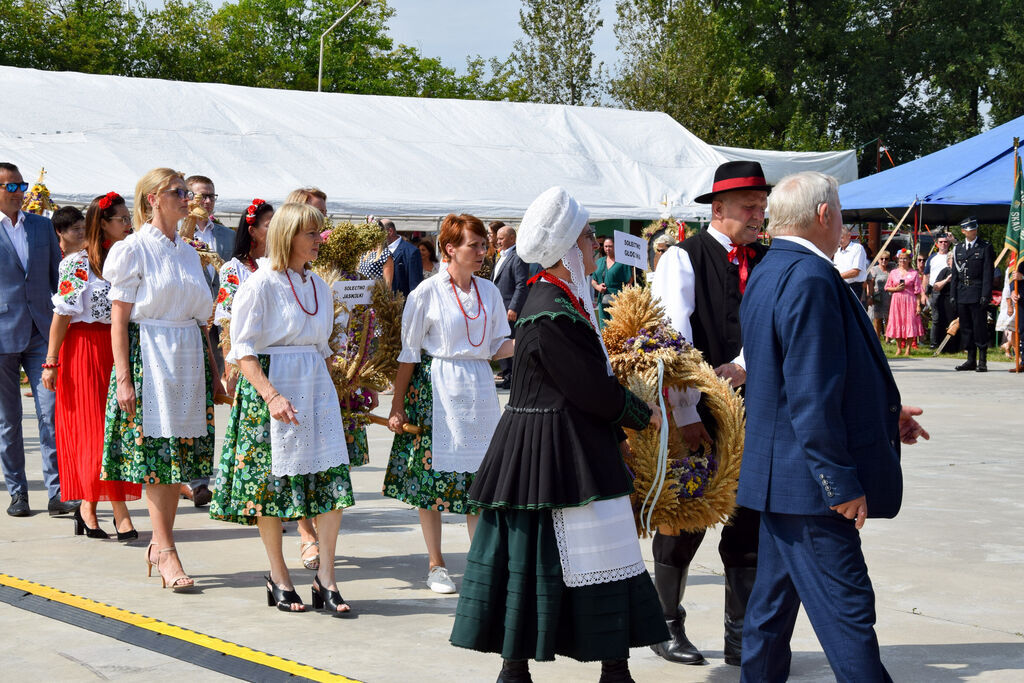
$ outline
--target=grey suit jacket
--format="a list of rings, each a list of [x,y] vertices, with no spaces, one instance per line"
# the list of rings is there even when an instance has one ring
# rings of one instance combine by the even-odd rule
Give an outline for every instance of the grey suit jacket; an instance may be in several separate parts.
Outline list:
[[[32,214],[25,214],[24,224],[28,245],[28,267],[24,268],[6,231],[0,227],[0,353],[20,353],[27,348],[35,328],[44,338],[48,337],[53,308],[51,298],[57,287],[58,279],[58,267],[61,259],[59,245],[52,223],[49,219]]]
[[[521,310],[525,302],[528,291],[527,282],[530,277],[529,265],[525,263],[517,253],[515,245],[512,245],[500,263],[501,267],[494,276],[494,282],[501,293],[507,310],[514,311],[518,314]]]
[[[209,245],[218,255],[225,262],[229,261],[232,257],[237,232],[215,221],[212,225],[212,238]],[[204,268],[204,274],[211,289],[212,293],[216,299],[219,288],[219,273],[215,273],[211,276]],[[201,239],[197,235],[197,239]]]

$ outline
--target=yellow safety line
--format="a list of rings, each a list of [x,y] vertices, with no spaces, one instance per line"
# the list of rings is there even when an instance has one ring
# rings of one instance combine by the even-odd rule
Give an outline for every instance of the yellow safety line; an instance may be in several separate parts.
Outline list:
[[[0,584],[45,598],[52,601],[85,610],[92,613],[209,649],[314,681],[330,681],[359,683],[353,679],[256,650],[135,613],[37,583],[0,573]]]

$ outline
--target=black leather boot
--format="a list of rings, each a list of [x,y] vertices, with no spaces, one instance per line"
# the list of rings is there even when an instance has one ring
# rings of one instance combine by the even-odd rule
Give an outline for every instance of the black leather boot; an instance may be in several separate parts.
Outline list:
[[[601,674],[599,683],[635,683],[629,671],[627,659],[618,659],[616,660],[603,660]]]
[[[496,683],[532,683],[532,678],[529,671],[528,664],[528,660],[511,660],[503,659],[502,669],[497,679]]]
[[[972,346],[966,350],[967,356],[966,362],[955,367],[956,371],[973,371],[977,369],[976,358],[976,347]]]
[[[978,361],[977,365],[976,372],[987,372],[987,347],[979,347],[978,352]]]
[[[751,567],[725,567],[725,614],[724,619],[725,633],[724,656],[725,662],[730,665],[739,666],[741,661],[743,626],[746,608],[754,583],[757,568]]]
[[[686,637],[684,628],[685,611],[679,603],[685,589],[688,567],[677,567],[670,565],[655,563],[654,581],[670,636],[670,640],[650,646],[654,652],[668,661],[685,664],[700,664],[705,661],[703,655]]]

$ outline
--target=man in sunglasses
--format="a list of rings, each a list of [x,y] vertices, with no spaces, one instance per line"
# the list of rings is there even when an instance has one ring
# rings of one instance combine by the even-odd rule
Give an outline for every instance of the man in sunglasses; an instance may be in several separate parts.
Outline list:
[[[57,359],[47,359],[46,354],[53,306],[50,298],[57,288],[60,251],[56,235],[49,219],[20,211],[28,186],[15,164],[0,161],[0,314],[0,456],[7,489],[13,499],[6,512],[11,516],[22,517],[30,515],[22,425],[22,398],[20,392],[20,370],[24,370],[30,382],[37,416],[44,481],[49,497],[48,509],[51,516],[72,512],[77,509],[78,501],[62,502],[55,446],[54,423],[55,394],[42,385],[41,379],[43,363],[56,363]]]
[[[947,257],[951,243],[951,236],[947,233],[938,233],[936,237],[936,251],[925,263],[922,286],[927,294],[929,304],[932,310],[932,324],[930,338],[930,345],[932,349],[936,349],[945,336],[947,325],[951,322],[946,314],[946,306],[945,302],[940,303],[940,296],[947,285],[944,282],[941,286],[937,277],[940,272],[947,268]]]

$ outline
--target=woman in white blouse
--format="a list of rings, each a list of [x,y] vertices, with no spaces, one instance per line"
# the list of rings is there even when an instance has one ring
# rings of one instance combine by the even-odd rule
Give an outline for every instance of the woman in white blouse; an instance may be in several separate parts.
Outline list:
[[[409,294],[402,317],[402,347],[388,427],[396,433],[384,483],[384,494],[418,507],[421,525],[429,555],[427,585],[437,593],[453,593],[456,589],[447,572],[441,549],[441,511],[466,514],[471,538],[479,511],[469,505],[466,495],[501,414],[490,362],[513,355],[513,344],[501,293],[491,281],[472,275],[482,266],[488,247],[488,233],[477,217],[450,214],[443,221],[438,241],[447,268],[422,283]],[[414,436],[403,432],[406,422],[421,426],[422,433]]]
[[[111,343],[109,284],[103,277],[103,269],[109,249],[131,233],[131,219],[123,198],[115,192],[93,199],[87,210],[84,248],[69,254],[60,263],[58,291],[53,295],[54,313],[50,329],[48,353],[42,376],[43,385],[56,393],[55,429],[62,498],[66,500],[82,499],[82,503],[75,515],[75,534],[103,539],[110,536],[98,526],[97,501],[111,501],[118,541],[126,541],[137,538],[125,501],[141,498],[141,484],[116,481],[100,481],[100,473],[103,450],[105,405],[113,362]]]
[[[181,174],[165,167],[147,172],[137,183],[134,204],[135,222],[139,230],[111,247],[103,271],[110,284],[112,346],[115,370],[108,395],[102,479],[146,483],[147,505],[154,533],[146,557],[149,573],[156,564],[164,586],[177,592],[190,591],[195,583],[184,571],[174,545],[173,530],[180,483],[211,475],[214,439],[213,394],[223,392],[206,340],[205,327],[213,312],[213,301],[197,252],[176,234],[176,224],[187,215],[189,194]]]
[[[313,583],[313,606],[339,616],[351,612],[334,583],[335,550],[343,509],[354,503],[348,465],[348,452],[338,397],[325,361],[332,354],[329,343],[335,322],[332,290],[307,267],[318,255],[324,216],[308,204],[286,203],[273,215],[267,235],[267,256],[236,292],[232,307],[231,348],[226,361],[239,364],[242,376],[238,382],[232,414],[225,438],[210,515],[217,519],[258,526],[271,565],[266,581],[268,604],[284,611],[306,611],[294,589],[282,552],[282,521],[315,518],[321,538],[319,567]]]

